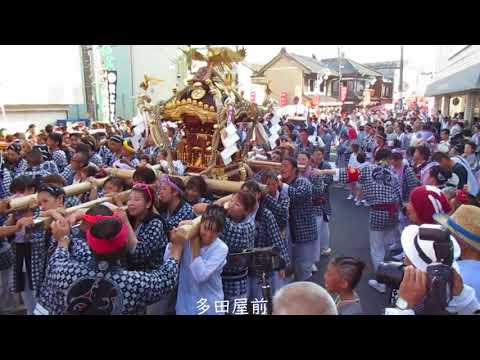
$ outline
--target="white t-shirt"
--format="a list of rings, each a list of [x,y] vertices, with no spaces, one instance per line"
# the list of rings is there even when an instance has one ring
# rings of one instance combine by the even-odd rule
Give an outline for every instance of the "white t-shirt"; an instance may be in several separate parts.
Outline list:
[[[357,154],[353,153],[350,156],[348,164],[349,167],[354,167],[352,168],[358,169],[360,165],[360,164],[357,159]]]

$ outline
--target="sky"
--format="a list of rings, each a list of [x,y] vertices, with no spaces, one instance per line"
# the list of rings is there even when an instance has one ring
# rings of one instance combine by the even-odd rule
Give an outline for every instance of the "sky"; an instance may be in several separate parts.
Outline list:
[[[79,45],[0,45],[0,104],[70,104],[83,103],[83,97],[80,54]]]
[[[338,55],[337,45],[244,45],[247,51],[247,61],[253,63],[264,65],[280,52],[281,47],[285,47],[287,51],[301,55],[308,56],[315,54],[317,59],[337,57]],[[400,60],[400,45],[341,45],[346,57],[361,63]],[[437,45],[404,45],[404,59],[412,66],[421,71],[429,72],[434,70]]]

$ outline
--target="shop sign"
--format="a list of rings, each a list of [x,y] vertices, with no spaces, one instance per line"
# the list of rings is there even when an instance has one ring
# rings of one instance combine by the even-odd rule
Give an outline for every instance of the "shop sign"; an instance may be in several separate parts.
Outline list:
[[[116,100],[117,92],[116,94],[117,80],[117,73],[116,71],[108,70],[107,73],[108,98],[109,119],[111,123],[114,123],[116,118]]]
[[[288,93],[286,91],[282,91],[280,94],[280,106],[283,106],[281,107],[288,105]]]

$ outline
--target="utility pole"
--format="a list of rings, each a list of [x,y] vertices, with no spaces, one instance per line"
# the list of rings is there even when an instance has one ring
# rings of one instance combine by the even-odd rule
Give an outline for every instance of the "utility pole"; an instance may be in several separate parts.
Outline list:
[[[81,49],[82,67],[84,83],[85,99],[86,104],[88,113],[93,121],[97,120],[96,119],[96,113],[95,98],[93,86],[94,77],[93,64],[93,55],[92,57],[93,45],[80,45]]]
[[[403,112],[403,78],[404,58],[404,47],[405,46],[401,45],[400,64],[400,81],[399,85],[400,101],[400,108]]]
[[[341,101],[341,97],[342,79],[342,74],[341,70],[342,66],[341,45],[337,45],[338,53],[338,66],[339,78],[338,93],[338,97],[339,101]]]

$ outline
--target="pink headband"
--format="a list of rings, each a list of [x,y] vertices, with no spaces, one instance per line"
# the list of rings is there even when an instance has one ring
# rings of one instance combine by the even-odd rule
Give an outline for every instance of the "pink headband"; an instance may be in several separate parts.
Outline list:
[[[153,202],[153,196],[151,191],[148,185],[144,183],[138,183],[133,186],[134,191],[135,190],[141,190],[146,192],[151,202],[152,200]]]

